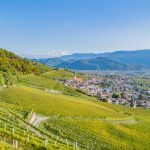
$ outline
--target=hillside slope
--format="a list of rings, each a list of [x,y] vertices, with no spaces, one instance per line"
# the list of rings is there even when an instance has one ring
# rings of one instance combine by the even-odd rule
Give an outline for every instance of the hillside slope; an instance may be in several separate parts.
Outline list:
[[[18,73],[27,74],[31,73],[35,74],[39,74],[43,72],[45,72],[49,70],[49,68],[41,64],[30,61],[26,59],[24,59],[18,56],[13,53],[3,49],[0,49],[0,71],[14,74]]]
[[[42,150],[60,149],[65,150],[69,149],[70,150],[78,149],[85,150],[90,149],[99,150],[103,149],[116,150],[128,150],[126,149],[135,150],[139,150],[143,149],[146,150],[150,149],[149,138],[150,140],[150,110],[141,109],[141,108],[134,109],[123,106],[109,104],[97,101],[97,99],[85,96],[72,89],[66,87],[58,82],[58,80],[71,79],[73,78],[74,74],[64,69],[57,70],[57,69],[47,72],[43,72],[46,70],[41,70],[42,74],[36,75],[33,69],[32,66],[39,68],[30,61],[26,60],[4,50],[1,54],[3,61],[1,61],[1,71],[9,72],[15,75],[14,70],[17,74],[18,82],[13,86],[9,86],[6,88],[1,88],[0,93],[0,149],[19,149]],[[99,58],[91,60],[85,60],[81,63],[93,64],[96,68],[98,63],[105,59],[106,63],[108,59],[102,58]],[[32,63],[28,70],[27,68],[22,72],[22,65],[27,65],[28,63]],[[112,66],[118,65],[115,61],[111,61]],[[110,66],[110,60],[105,65],[106,67]],[[37,117],[33,118],[35,113]],[[55,92],[57,91],[61,91],[61,93]],[[19,70],[19,63],[21,67]],[[9,60],[11,61],[9,66]],[[123,65],[118,67],[124,67]],[[6,79],[10,81],[10,78]],[[40,120],[44,119],[44,121]]]
[[[0,100],[5,102],[14,104],[19,107],[23,106],[24,107],[33,110],[38,113],[49,117],[48,121],[40,125],[39,129],[40,129],[50,135],[53,135],[53,137],[58,137],[55,139],[61,139],[62,143],[61,144],[67,140],[72,147],[82,149],[93,149],[97,150],[102,149],[119,150],[134,149],[138,150],[150,148],[149,142],[150,132],[150,119],[149,117],[150,111],[138,108],[136,109],[129,108],[122,106],[109,104],[95,101],[96,100],[82,98],[62,95],[58,95],[49,93],[33,88],[25,86],[14,87],[8,88],[0,92]],[[50,146],[52,142],[50,141],[53,139],[49,139],[50,143],[48,145]],[[54,149],[59,149],[59,147]]]

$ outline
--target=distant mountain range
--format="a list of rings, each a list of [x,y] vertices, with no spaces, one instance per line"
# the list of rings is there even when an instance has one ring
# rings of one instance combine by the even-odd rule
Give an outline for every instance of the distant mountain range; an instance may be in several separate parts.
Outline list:
[[[39,59],[35,59],[33,60],[47,65],[48,66],[59,68],[67,67],[68,69],[87,70],[141,70],[150,69],[150,50],[137,50],[135,51],[119,51],[107,53],[102,53],[98,54],[92,53],[76,53],[69,55],[62,56],[57,58]]]
[[[150,68],[150,50],[139,50],[137,51],[121,51],[110,53],[107,57],[110,59],[115,60],[122,63],[129,64],[144,65]]]

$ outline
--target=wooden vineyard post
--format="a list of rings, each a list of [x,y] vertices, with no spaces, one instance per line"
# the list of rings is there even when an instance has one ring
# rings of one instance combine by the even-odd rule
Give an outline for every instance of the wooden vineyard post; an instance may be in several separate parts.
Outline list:
[[[12,142],[13,147],[15,147],[15,143],[14,138]]]
[[[66,140],[67,148],[69,146],[67,138]]]
[[[78,149],[78,143],[76,139],[75,147]]]
[[[57,146],[57,142],[55,141],[54,145],[55,143],[55,146]]]
[[[30,137],[29,139],[29,135],[28,134],[27,141],[29,141]]]
[[[28,133],[29,128],[28,130],[28,125],[26,129]]]
[[[5,138],[4,136],[3,141],[5,144]]]
[[[16,140],[15,144],[15,148],[18,149],[18,141]]]
[[[6,122],[4,126],[4,131],[6,131]]]
[[[14,128],[12,128],[12,133],[14,136]]]
[[[46,147],[48,143],[48,138],[46,136],[46,139],[44,141],[44,146]]]
[[[23,130],[24,133],[23,134],[25,135],[25,130]]]

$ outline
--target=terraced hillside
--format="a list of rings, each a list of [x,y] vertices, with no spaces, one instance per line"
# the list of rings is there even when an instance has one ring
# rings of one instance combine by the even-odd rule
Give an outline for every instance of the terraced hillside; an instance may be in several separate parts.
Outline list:
[[[95,100],[82,98],[60,94],[54,94],[38,89],[31,87],[19,85],[15,87],[6,88],[0,92],[0,99],[1,103],[7,106],[11,105],[14,109],[15,113],[12,114],[21,113],[21,117],[25,119],[28,115],[31,110],[42,116],[42,115],[47,117],[49,119],[39,124],[38,129],[39,130],[51,136],[49,138],[48,144],[46,145],[43,144],[45,140],[37,136],[31,129],[31,136],[33,133],[33,138],[38,139],[33,141],[33,143],[40,143],[33,145],[43,149],[43,145],[48,149],[92,149],[96,150],[105,149],[124,150],[128,149],[135,150],[133,149],[139,150],[143,149],[146,150],[150,149],[150,144],[149,140],[150,136],[150,111],[138,108],[136,109],[129,108],[122,106],[98,102]],[[22,124],[15,121],[17,129],[19,130],[17,134],[23,136],[18,139],[26,139],[28,138],[20,131],[19,124]],[[32,147],[28,142],[27,146]],[[58,144],[54,145],[56,140]],[[11,125],[10,130],[11,132],[12,127]],[[18,120],[17,116],[15,120]],[[3,124],[3,130],[4,128],[4,123]]]
[[[40,149],[38,150],[45,149],[62,149],[60,148],[67,149],[75,149],[73,143],[68,143],[70,142],[66,140],[68,139],[63,139],[58,137],[54,134],[50,134],[46,133],[43,129],[43,131],[34,126],[34,122],[33,125],[30,120],[32,120],[33,116],[32,114],[32,110],[16,105],[3,102],[0,102],[0,137],[1,141],[0,146],[1,149],[9,149],[7,150],[16,149]]]

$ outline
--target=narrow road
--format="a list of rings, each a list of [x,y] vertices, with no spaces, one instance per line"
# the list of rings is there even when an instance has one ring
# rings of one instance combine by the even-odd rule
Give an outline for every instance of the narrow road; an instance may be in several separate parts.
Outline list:
[[[31,120],[30,118],[30,123],[34,126],[38,128],[39,124],[43,122],[44,121],[48,120],[50,118],[48,117],[44,117],[39,115],[35,113],[33,113]]]

